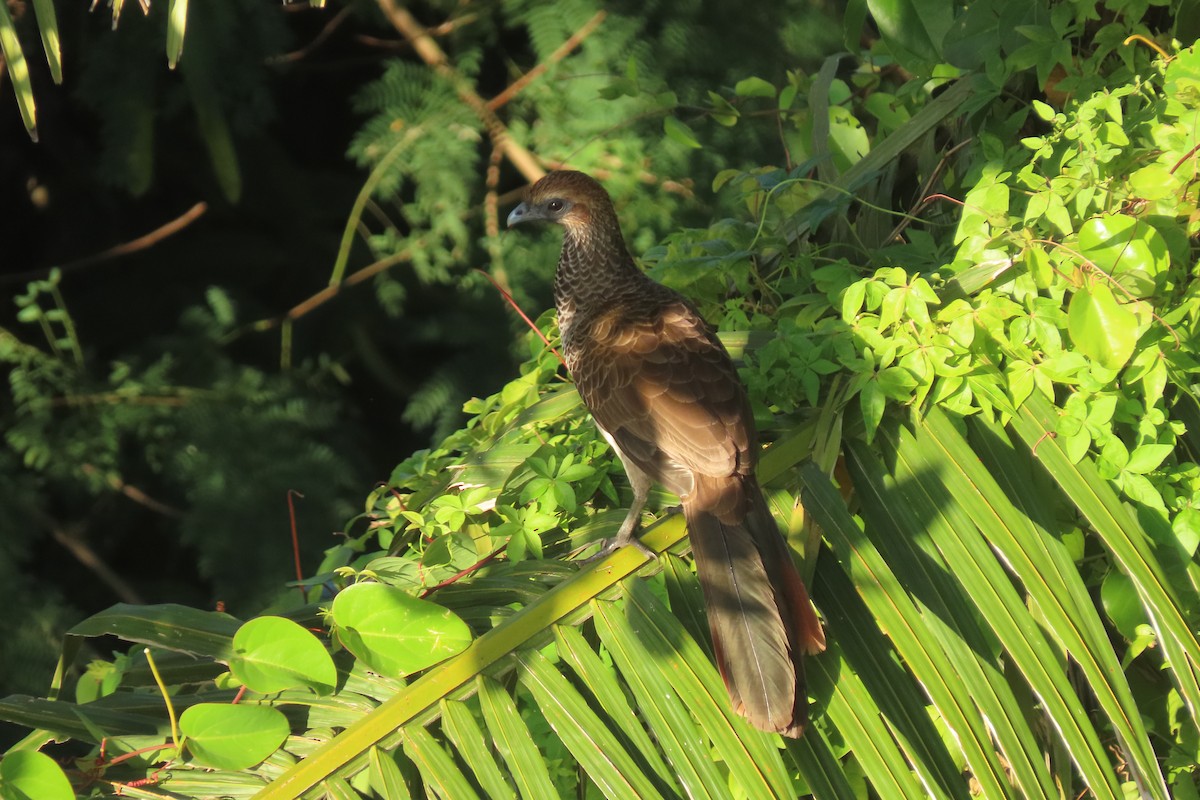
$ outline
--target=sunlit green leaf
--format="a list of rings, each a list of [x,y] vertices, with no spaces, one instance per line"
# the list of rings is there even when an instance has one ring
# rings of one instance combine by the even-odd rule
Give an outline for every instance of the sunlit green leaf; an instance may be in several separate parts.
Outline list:
[[[0,759],[0,796],[14,800],[71,800],[76,796],[62,768],[49,756],[34,750],[15,750],[9,752]]]
[[[738,96],[745,97],[775,97],[777,90],[771,83],[755,76],[751,76],[740,80],[736,83],[734,91]]]
[[[36,142],[38,138],[37,131],[36,112],[28,66],[11,16],[6,3],[0,3],[0,51],[4,56],[6,72],[13,85],[19,109],[26,128],[31,138]]]
[[[378,583],[359,583],[345,589],[336,596],[331,609],[335,635],[344,646],[374,669],[385,675],[407,675],[443,660],[461,651],[471,640],[470,631],[462,620],[447,609],[428,601],[418,599],[396,588]]]
[[[1108,369],[1118,369],[1126,363],[1132,354],[1137,342],[1138,324],[1136,316],[1116,300],[1111,289],[1103,282],[1094,282],[1074,292],[1069,307],[1069,330],[1076,347]]]
[[[234,656],[228,661],[233,675],[253,691],[267,694],[301,686],[307,686],[319,692],[332,691],[337,679],[335,666],[327,650],[314,635],[294,622],[275,616],[253,618],[239,629],[233,640]]]
[[[1135,297],[1148,297],[1155,291],[1159,277],[1169,266],[1168,248],[1161,235],[1146,222],[1121,214],[1110,214],[1088,220],[1079,230],[1079,247],[1082,253]]]
[[[671,139],[688,148],[700,148],[701,144],[690,127],[673,116],[666,116],[663,125],[665,134]]]
[[[280,746],[288,733],[289,727],[286,717],[278,710],[267,706],[204,703],[187,708],[179,718],[180,731],[187,737],[186,747],[195,763],[219,769],[234,770],[245,769],[265,759]]]

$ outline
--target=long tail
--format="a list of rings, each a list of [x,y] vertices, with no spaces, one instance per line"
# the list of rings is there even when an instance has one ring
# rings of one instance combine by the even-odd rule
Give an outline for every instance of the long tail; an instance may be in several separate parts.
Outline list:
[[[717,665],[726,685],[734,709],[757,728],[799,738],[807,723],[807,698],[802,655],[825,649],[824,634],[786,544],[753,477],[734,477],[700,488],[683,502],[699,578],[704,594]]]

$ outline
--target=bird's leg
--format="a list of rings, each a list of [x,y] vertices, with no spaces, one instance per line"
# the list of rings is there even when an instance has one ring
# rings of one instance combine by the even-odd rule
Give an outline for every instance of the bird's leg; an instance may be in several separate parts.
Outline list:
[[[617,450],[630,481],[634,494],[630,508],[615,537],[604,541],[597,554],[585,560],[585,563],[603,558],[618,549],[627,545],[633,545],[650,558],[657,558],[657,554],[646,546],[637,538],[636,533],[639,526],[641,513],[647,501],[648,493],[652,482],[650,477],[638,467],[630,462]]]
[[[614,549],[633,543],[641,544],[635,535],[639,526],[641,513],[647,501],[650,484],[650,478],[640,471],[630,473],[627,469],[634,492],[634,497],[625,519],[622,523],[617,534],[611,541]]]

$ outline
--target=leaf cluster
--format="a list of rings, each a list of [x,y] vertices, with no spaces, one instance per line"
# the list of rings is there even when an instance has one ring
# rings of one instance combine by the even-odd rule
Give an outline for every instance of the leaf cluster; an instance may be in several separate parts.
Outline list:
[[[285,613],[319,630],[324,646],[271,616],[241,622],[179,608],[114,609],[77,626],[64,649],[64,674],[80,638],[109,634],[177,653],[162,689],[127,655],[101,666],[77,700],[8,698],[0,713],[33,729],[6,781],[57,780],[31,752],[54,736],[119,746],[121,755],[75,777],[101,795],[159,781],[175,795],[252,794],[264,797],[550,796],[921,797],[1195,796],[1200,745],[1197,411],[1196,116],[1200,111],[1196,46],[1157,53],[1117,34],[1147,34],[1145,3],[975,4],[866,2],[881,35],[845,73],[834,56],[814,75],[798,69],[775,81],[747,78],[707,97],[713,125],[738,130],[762,110],[782,129],[783,166],[728,167],[713,182],[735,211],[705,227],[678,230],[646,255],[653,275],[695,297],[741,365],[767,441],[758,472],[793,547],[803,554],[830,637],[829,651],[808,661],[815,720],[803,739],[785,744],[751,729],[732,711],[710,659],[696,576],[682,553],[683,523],[663,494],[651,499],[645,542],[660,557],[650,564],[630,547],[578,570],[566,556],[617,528],[624,482],[559,367],[550,315],[539,318],[519,376],[494,395],[467,403],[467,425],[399,464],[302,589],[305,605]],[[452,107],[458,97],[430,78],[419,93],[386,77],[379,107],[410,109],[402,125],[373,123],[359,145],[406,216],[447,246],[462,234],[419,184],[420,147],[403,140],[405,127],[443,120],[421,98]],[[263,758],[246,768],[196,749],[136,760],[142,747],[164,748],[174,712],[159,710],[168,695],[199,708],[227,699],[232,681],[244,681],[251,706],[284,715],[291,727],[280,747],[272,720],[247,724]],[[634,62],[608,91],[611,104],[663,103]],[[674,147],[703,150],[703,135],[677,115],[662,128]],[[538,47],[553,47],[553,21],[522,9]],[[433,279],[456,262],[422,261]],[[256,642],[257,628],[289,630]],[[466,169],[466,147],[448,163]]]

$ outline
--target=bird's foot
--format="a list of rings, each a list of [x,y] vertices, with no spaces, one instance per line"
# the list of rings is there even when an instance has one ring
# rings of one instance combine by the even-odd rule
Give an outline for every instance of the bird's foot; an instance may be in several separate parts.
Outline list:
[[[601,560],[622,547],[630,545],[642,552],[649,559],[656,559],[658,554],[641,542],[634,534],[618,534],[617,536],[601,541],[601,546],[599,551],[593,555],[578,561],[581,565],[587,565]]]

